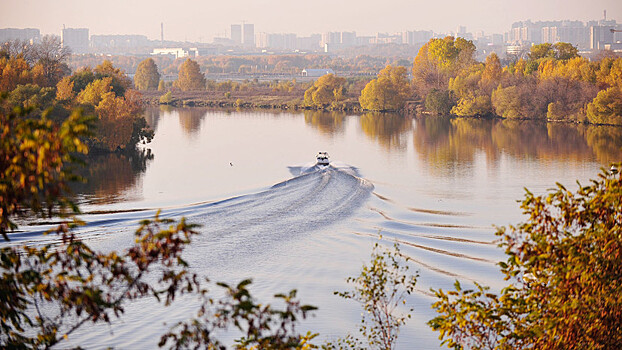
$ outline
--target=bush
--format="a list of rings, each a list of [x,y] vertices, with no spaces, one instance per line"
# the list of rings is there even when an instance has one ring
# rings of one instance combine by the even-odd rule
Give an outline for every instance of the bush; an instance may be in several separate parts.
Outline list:
[[[168,92],[161,96],[159,101],[161,105],[162,104],[170,104],[172,101],[172,95],[171,91],[168,91]]]

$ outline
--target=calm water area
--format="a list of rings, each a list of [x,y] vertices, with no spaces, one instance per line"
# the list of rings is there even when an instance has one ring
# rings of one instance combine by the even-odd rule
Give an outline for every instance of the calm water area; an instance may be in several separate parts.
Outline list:
[[[361,313],[360,305],[333,295],[333,291],[350,289],[344,279],[357,275],[377,242],[390,248],[397,241],[405,255],[411,258],[411,271],[418,271],[417,292],[407,298],[407,305],[414,307],[413,317],[401,331],[398,349],[439,349],[438,334],[431,331],[425,323],[436,315],[430,306],[434,300],[430,288],[450,289],[456,279],[467,284],[477,281],[497,291],[505,285],[496,263],[506,258],[496,244],[495,227],[518,223],[523,219],[518,201],[523,198],[525,188],[540,195],[560,182],[572,190],[596,177],[601,167],[622,159],[622,128],[612,127],[479,119],[414,118],[391,114],[352,115],[321,112],[212,111],[193,107],[189,109],[149,109],[145,116],[156,134],[152,142],[142,147],[151,151],[140,156],[103,155],[92,160],[84,175],[92,181],[76,188],[87,225],[78,231],[98,249],[124,249],[131,244],[138,220],[151,217],[159,207],[163,209],[162,216],[187,220],[201,225],[199,236],[185,254],[193,270],[216,281],[236,282],[252,276],[251,292],[264,301],[274,294],[296,288],[301,301],[320,307],[313,317],[302,323],[302,329],[321,333],[319,342],[355,332]],[[111,346],[122,349],[155,348],[160,336],[175,322],[192,317],[197,306],[196,301],[184,297],[167,308],[145,299],[129,305],[123,318],[109,325],[87,326],[72,338],[69,343],[95,349]],[[35,225],[13,235],[15,243],[44,242],[54,238],[39,235],[46,225]],[[331,155],[332,166],[324,170],[314,166],[317,151],[326,151]]]

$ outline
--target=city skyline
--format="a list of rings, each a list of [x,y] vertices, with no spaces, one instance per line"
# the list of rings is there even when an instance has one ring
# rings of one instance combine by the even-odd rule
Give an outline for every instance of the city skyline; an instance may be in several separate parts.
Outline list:
[[[139,34],[155,40],[160,38],[160,23],[164,23],[165,40],[211,42],[214,37],[227,37],[232,23],[255,23],[255,32],[310,34],[332,31],[354,31],[361,35],[372,35],[379,31],[388,33],[412,30],[430,30],[441,33],[454,32],[457,26],[465,26],[468,32],[503,33],[508,31],[512,23],[519,21],[568,20],[590,21],[603,18],[603,10],[607,10],[607,18],[619,19],[622,12],[622,3],[614,0],[599,0],[588,3],[584,1],[525,0],[518,6],[515,2],[486,0],[463,2],[444,0],[431,3],[415,1],[391,0],[383,2],[383,7],[378,7],[377,3],[346,1],[335,3],[324,0],[317,0],[313,7],[285,0],[266,0],[262,3],[246,0],[234,0],[224,3],[197,3],[189,0],[177,2],[175,7],[161,0],[151,1],[138,0],[130,3],[118,0],[111,0],[104,5],[92,1],[58,0],[54,2],[38,0],[5,0],[0,5],[0,27],[37,28],[44,34],[59,34],[64,24],[67,28],[89,28],[91,34]]]

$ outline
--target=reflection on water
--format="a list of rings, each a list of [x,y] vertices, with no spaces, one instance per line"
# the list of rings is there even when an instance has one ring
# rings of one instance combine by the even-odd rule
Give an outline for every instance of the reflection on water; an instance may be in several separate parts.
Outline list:
[[[414,119],[396,114],[369,113],[357,117],[339,112],[303,111],[304,124],[318,131],[322,135],[335,136],[355,149],[359,147],[345,133],[356,133],[377,144],[387,151],[398,151],[406,154],[410,145],[421,160],[426,163],[433,172],[444,172],[457,166],[469,168],[481,154],[493,165],[505,154],[521,159],[546,159],[560,161],[575,161],[594,159],[603,165],[622,159],[622,129],[618,127],[578,125],[574,124],[488,119],[429,117],[421,117]],[[183,144],[183,139],[209,141],[204,138],[238,138],[237,145],[243,147],[249,136],[246,132],[255,132],[257,127],[244,128],[255,123],[270,124],[269,129],[279,135],[286,135],[301,114],[259,111],[226,113],[200,108],[148,108],[145,113],[146,122],[156,133],[156,138],[161,137],[163,132],[172,132],[171,125],[167,125],[164,131],[159,130],[163,118],[176,118],[181,133],[169,136],[177,139]],[[147,150],[137,154],[92,156],[89,165],[81,174],[90,183],[74,185],[74,192],[83,195],[87,203],[102,204],[140,200],[142,193],[139,180],[152,156]],[[213,131],[219,134],[210,136],[211,130],[200,130],[207,124],[215,125],[214,117],[225,118],[234,129],[226,132]],[[194,162],[186,153],[191,143],[173,151],[187,164]],[[281,146],[290,146],[278,138],[272,137],[271,143]],[[222,163],[227,165],[238,157],[230,156]],[[289,137],[297,138],[293,130]]]
[[[144,117],[146,121],[149,128],[156,132],[157,132],[158,128],[158,122],[160,118],[160,113],[171,113],[172,107],[164,105],[159,108],[148,108],[145,110]]]
[[[619,127],[601,126],[588,126],[583,134],[588,144],[600,162],[606,164],[613,162],[618,162],[622,160],[621,154],[622,144],[622,133]]]
[[[504,153],[520,158],[533,158],[563,160],[577,160],[596,157],[597,161],[606,164],[620,159],[622,147],[622,131],[619,127],[579,125],[575,124],[547,123],[528,121],[500,120],[496,119],[490,120],[463,118],[422,117],[415,120],[413,143],[416,150],[426,161],[434,164],[471,163],[478,152],[483,152],[488,160],[494,160]]]
[[[87,165],[85,167],[78,169],[77,174],[86,179],[86,183],[76,183],[72,184],[72,191],[80,197],[79,201],[84,204],[100,205],[111,204],[121,201],[134,201],[140,199],[139,182],[141,176],[145,171],[149,162],[154,158],[149,149],[119,154],[112,154],[92,155],[86,161]]]
[[[304,119],[306,123],[316,128],[321,132],[327,134],[336,134],[343,133],[344,129],[344,120],[346,115],[342,112],[330,111],[322,111],[304,110]]]
[[[405,132],[411,128],[411,119],[398,114],[380,113],[368,113],[360,116],[360,122],[362,131],[373,140],[377,140],[381,145],[388,149],[400,149],[402,150],[406,148]]]
[[[179,108],[175,110],[177,111],[180,125],[185,134],[189,136],[195,136],[199,131],[201,127],[201,124],[205,116],[207,111],[201,108]]]

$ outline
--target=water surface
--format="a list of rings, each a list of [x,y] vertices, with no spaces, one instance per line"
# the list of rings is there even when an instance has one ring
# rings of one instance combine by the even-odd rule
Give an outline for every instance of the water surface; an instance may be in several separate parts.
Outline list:
[[[138,220],[151,217],[159,207],[167,217],[185,217],[201,226],[201,235],[187,251],[187,258],[194,270],[217,281],[233,282],[253,276],[252,291],[261,299],[296,287],[302,300],[321,308],[303,327],[319,332],[325,340],[356,330],[361,310],[357,304],[335,297],[332,291],[348,289],[344,278],[357,274],[377,241],[387,246],[399,241],[403,253],[412,259],[411,269],[418,271],[417,293],[407,300],[415,309],[413,320],[405,326],[400,336],[400,349],[439,349],[438,337],[424,324],[433,317],[431,288],[451,288],[456,278],[466,283],[476,281],[499,290],[504,284],[495,263],[505,258],[495,244],[494,225],[507,225],[522,220],[518,202],[526,188],[541,194],[559,182],[576,189],[575,181],[587,182],[604,166],[621,158],[622,135],[621,128],[495,120],[429,118],[416,119],[397,115],[370,114],[361,116],[318,112],[290,113],[219,111],[196,109],[147,110],[146,117],[156,133],[143,155],[98,157],[84,173],[92,182],[77,189],[87,225],[79,232],[101,249],[125,249],[132,241],[132,232]],[[193,316],[197,303],[183,298],[170,309],[157,306],[145,299],[128,306],[126,316],[113,324],[82,329],[70,342],[90,348],[152,348],[171,323]],[[18,243],[52,240],[39,234],[48,226],[36,224],[13,236]],[[314,168],[314,155],[325,150],[332,156],[332,167]]]

